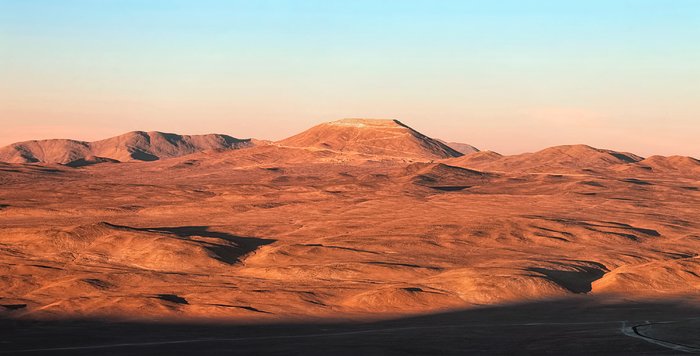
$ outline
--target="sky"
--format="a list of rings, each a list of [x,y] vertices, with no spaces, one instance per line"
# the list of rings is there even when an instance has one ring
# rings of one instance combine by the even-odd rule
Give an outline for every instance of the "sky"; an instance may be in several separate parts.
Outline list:
[[[246,0],[0,0],[0,145],[28,139],[61,138],[96,140],[135,130],[155,130],[185,134],[224,133],[241,138],[282,139],[322,122],[345,118],[395,118],[428,135],[509,154],[534,151],[554,145],[579,143],[648,155],[700,155],[700,1],[690,0],[350,0]]]

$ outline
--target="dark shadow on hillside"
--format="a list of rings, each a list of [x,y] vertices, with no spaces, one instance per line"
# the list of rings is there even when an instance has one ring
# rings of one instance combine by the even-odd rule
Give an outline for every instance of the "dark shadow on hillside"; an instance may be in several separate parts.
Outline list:
[[[184,298],[180,296],[173,294],[159,294],[155,296],[155,297],[162,300],[177,304],[184,304],[186,305],[190,303]]]
[[[123,228],[140,231],[153,232],[171,234],[181,238],[192,240],[193,238],[200,237],[213,238],[222,240],[222,243],[209,243],[201,241],[207,249],[213,253],[218,260],[230,264],[234,264],[240,262],[241,258],[263,246],[274,242],[277,240],[252,237],[247,237],[239,236],[224,232],[210,231],[208,226],[191,226],[167,227],[139,228],[109,224],[110,225],[119,228]]]
[[[608,153],[613,156],[622,161],[626,163],[631,163],[638,162],[641,160],[636,158],[632,157],[627,154],[619,152],[609,151]]]
[[[639,185],[653,185],[653,183],[639,179],[635,178],[628,178],[621,180],[624,182]]]
[[[452,191],[460,191],[472,187],[470,186],[432,186],[429,188],[436,190],[449,192]]]
[[[592,282],[601,278],[606,273],[602,269],[598,269],[590,267],[577,266],[577,270],[573,271],[560,270],[543,268],[530,268],[529,270],[540,274],[561,286],[574,293],[589,293],[592,289]]]
[[[146,161],[155,161],[160,159],[159,157],[150,153],[139,150],[135,150],[130,153],[130,157],[135,160]]]
[[[104,163],[120,163],[120,161],[113,159],[102,157],[94,157],[90,158],[82,158],[66,163],[65,166],[74,168],[78,168],[97,164]]]
[[[544,355],[672,355],[678,352],[626,334],[636,326],[652,337],[666,338],[691,350],[700,349],[700,308],[676,301],[608,303],[591,297],[474,309],[372,322],[340,322],[336,321],[244,323],[162,321],[158,322],[122,322],[105,320],[30,320],[0,319],[0,354],[16,354],[75,355],[148,355],[152,354],[211,355],[225,354],[248,355]],[[676,333],[675,327],[684,328]]]
[[[236,246],[232,246],[225,244],[207,246],[207,248],[215,254],[220,261],[230,264],[238,263],[242,257],[256,250],[261,247],[275,242],[277,240],[251,237],[244,237],[222,232],[210,231],[208,226],[184,226],[180,227],[166,227],[150,228],[145,230],[171,233],[181,237],[185,237],[189,238],[198,236],[221,239],[234,244]]]

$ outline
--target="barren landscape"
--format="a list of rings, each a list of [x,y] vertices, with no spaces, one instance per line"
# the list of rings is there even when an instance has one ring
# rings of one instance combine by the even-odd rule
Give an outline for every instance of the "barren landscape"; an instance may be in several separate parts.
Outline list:
[[[690,157],[643,156],[580,145],[558,146],[531,153],[509,156],[430,138],[395,120],[346,119],[320,125],[281,141],[243,140],[224,135],[192,136],[137,132],[93,143],[67,140],[31,141],[0,148],[0,275],[0,310],[4,339],[0,351],[86,352],[123,353],[149,353],[155,341],[188,353],[224,351],[323,354],[385,354],[413,352],[455,354],[490,350],[512,352],[663,354],[700,351],[696,337],[700,281],[700,161]],[[66,327],[94,337],[64,338]]]

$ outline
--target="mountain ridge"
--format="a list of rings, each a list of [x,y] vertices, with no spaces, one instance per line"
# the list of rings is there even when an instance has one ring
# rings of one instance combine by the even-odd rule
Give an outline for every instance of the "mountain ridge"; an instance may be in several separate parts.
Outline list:
[[[225,150],[236,149],[250,146],[254,144],[251,139],[239,139],[228,135],[218,134],[192,135],[184,135],[155,131],[132,131],[124,134],[97,141],[82,141],[70,139],[55,139],[22,141],[0,148],[0,161],[11,163],[57,163],[72,166],[78,166],[101,162],[148,161],[177,157],[197,152],[212,150]]]
[[[677,172],[700,172],[700,161],[692,157],[682,156],[652,156],[645,158],[632,153],[592,147],[584,144],[553,146],[534,152],[505,156],[489,150],[481,151],[472,145],[445,141],[425,135],[398,120],[353,118],[321,123],[290,137],[277,141],[269,141],[253,139],[239,139],[225,134],[184,135],[155,131],[133,131],[105,139],[90,142],[71,139],[32,140],[14,143],[0,148],[0,162],[13,163],[56,163],[72,167],[78,167],[101,163],[115,163],[129,161],[155,161],[198,153],[229,151],[255,146],[273,146],[277,148],[250,153],[250,162],[278,155],[273,161],[299,161],[319,159],[331,162],[344,162],[350,159],[397,159],[426,162],[436,160],[449,165],[486,171],[569,172],[600,169],[631,169],[642,173],[646,170]]]

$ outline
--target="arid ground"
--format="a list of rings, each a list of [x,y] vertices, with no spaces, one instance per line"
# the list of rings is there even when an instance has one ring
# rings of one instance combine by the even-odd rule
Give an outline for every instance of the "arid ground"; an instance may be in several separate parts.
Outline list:
[[[237,140],[228,136],[203,139],[173,135],[157,140],[158,133],[133,133],[106,143],[44,142],[23,143],[0,150],[0,186],[0,328],[0,352],[149,354],[155,349],[186,353],[373,354],[435,353],[669,354],[700,351],[700,162],[690,157],[646,157],[578,145],[554,147],[513,157],[442,142],[423,135],[398,122],[355,119],[323,124],[279,142]]]

